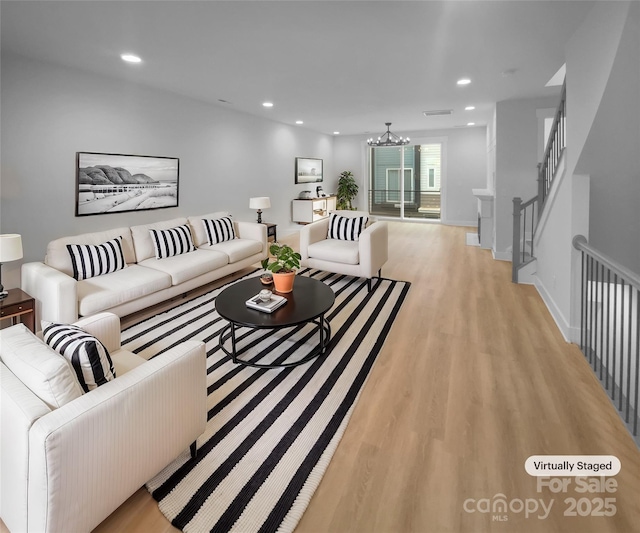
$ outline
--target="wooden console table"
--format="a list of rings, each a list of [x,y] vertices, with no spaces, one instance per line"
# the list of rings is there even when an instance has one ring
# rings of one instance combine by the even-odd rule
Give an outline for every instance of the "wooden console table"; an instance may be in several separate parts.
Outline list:
[[[337,196],[328,196],[306,199],[297,199],[292,201],[292,215],[293,221],[302,224],[306,224],[320,220],[329,216],[329,212],[336,210],[337,200]]]
[[[8,294],[5,298],[0,300],[0,320],[11,319],[12,325],[18,323],[24,323],[31,331],[35,333],[35,300],[20,289],[9,289]]]

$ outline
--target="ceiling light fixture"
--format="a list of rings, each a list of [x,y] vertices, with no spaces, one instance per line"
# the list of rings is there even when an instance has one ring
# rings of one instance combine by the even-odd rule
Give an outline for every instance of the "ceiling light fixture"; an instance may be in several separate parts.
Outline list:
[[[341,133],[338,131],[334,131],[333,133],[334,135],[338,135]]]
[[[403,138],[389,131],[391,123],[389,122],[384,124],[387,126],[387,131],[376,140],[375,141],[371,138],[367,140],[368,146],[394,146],[405,145],[410,142],[410,138]]]
[[[467,126],[474,126],[475,124],[475,122],[471,122],[467,123]]]
[[[475,109],[475,106],[469,106],[465,107],[466,112],[467,111],[470,111]]]
[[[261,105],[263,105],[263,107],[270,108],[274,106],[275,105],[271,102],[265,102]]]
[[[471,80],[467,78],[462,78],[457,81],[457,85],[467,85],[471,83]]]
[[[305,123],[301,120],[297,120],[295,123],[298,125],[301,125]]]
[[[131,63],[141,63],[142,61],[140,57],[136,55],[132,54],[127,54],[125,53],[120,56],[122,60]]]

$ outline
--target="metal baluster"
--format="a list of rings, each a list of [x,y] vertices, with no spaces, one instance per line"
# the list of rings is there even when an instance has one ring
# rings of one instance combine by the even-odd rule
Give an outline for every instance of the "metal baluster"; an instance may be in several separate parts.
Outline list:
[[[610,306],[611,298],[611,270],[607,268],[607,309],[606,332],[607,341],[606,344],[606,357],[605,378],[606,384],[605,388],[608,389],[609,377],[609,366],[610,344],[610,314],[611,304]]]
[[[633,295],[632,286],[629,285],[630,292],[629,295],[629,317],[628,338],[627,361],[627,372],[626,395],[626,414],[625,421],[629,423],[629,417],[631,394],[631,362],[632,340],[632,327],[631,329],[633,310]]]
[[[636,361],[635,388],[634,411],[635,413],[633,434],[638,435],[638,419],[639,417],[638,408],[640,369],[640,290],[636,290],[636,320],[637,324],[636,329]]]
[[[624,319],[625,297],[624,291],[625,289],[625,282],[623,278],[621,278],[622,283],[621,286],[621,295],[620,318],[620,357],[619,392],[620,390],[619,399],[619,411],[622,411],[623,391],[623,381],[624,359]]]
[[[615,402],[615,381],[616,359],[616,349],[617,341],[616,343],[617,333],[617,302],[618,290],[617,274],[614,274],[614,301],[613,310],[614,316],[613,327],[613,331],[612,364],[612,386],[611,397]]]

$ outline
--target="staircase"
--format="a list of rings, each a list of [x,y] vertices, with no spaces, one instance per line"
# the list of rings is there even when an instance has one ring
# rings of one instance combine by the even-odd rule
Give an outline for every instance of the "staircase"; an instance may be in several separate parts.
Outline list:
[[[512,256],[512,282],[517,283],[533,283],[533,276],[536,271],[536,262],[533,242],[538,222],[542,215],[546,199],[559,170],[566,143],[566,81],[562,88],[560,102],[557,108],[542,162],[538,166],[538,194],[524,203],[520,197],[513,198],[513,243],[511,248]]]

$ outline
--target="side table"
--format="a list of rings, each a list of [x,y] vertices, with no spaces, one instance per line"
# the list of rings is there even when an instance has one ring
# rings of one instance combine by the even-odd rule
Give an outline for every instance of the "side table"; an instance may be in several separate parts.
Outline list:
[[[264,225],[267,226],[267,237],[269,242],[277,242],[277,231],[276,233],[277,224],[271,223],[267,223],[263,222]]]
[[[13,325],[17,323],[23,323],[35,334],[35,299],[20,289],[9,289],[8,294],[4,299],[0,300],[0,320],[11,319]]]

